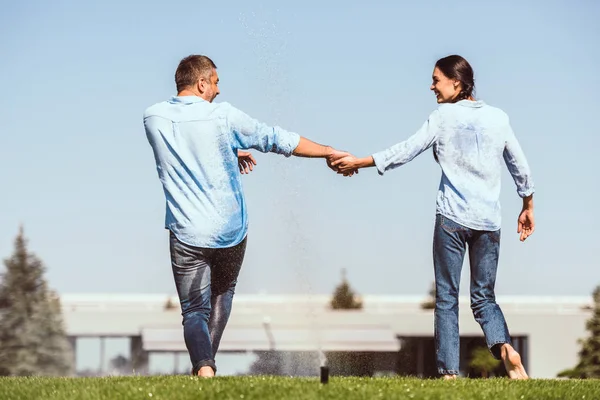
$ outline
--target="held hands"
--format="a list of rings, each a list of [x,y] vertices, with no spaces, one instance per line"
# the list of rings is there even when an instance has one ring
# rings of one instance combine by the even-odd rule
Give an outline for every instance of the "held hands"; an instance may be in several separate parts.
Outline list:
[[[370,156],[362,158],[358,158],[350,153],[338,151],[328,158],[328,166],[339,174],[346,176],[351,176],[356,173],[357,175],[360,168],[375,167],[374,157]]]
[[[353,166],[351,161],[357,160],[355,156],[347,152],[337,150],[333,149],[331,153],[326,159],[328,167],[339,174],[350,177],[355,174],[359,174],[358,173],[359,166]]]
[[[332,163],[332,167],[340,174],[344,174],[346,176],[347,174],[358,173],[358,171],[361,166],[358,158],[351,154],[347,154],[337,159]]]

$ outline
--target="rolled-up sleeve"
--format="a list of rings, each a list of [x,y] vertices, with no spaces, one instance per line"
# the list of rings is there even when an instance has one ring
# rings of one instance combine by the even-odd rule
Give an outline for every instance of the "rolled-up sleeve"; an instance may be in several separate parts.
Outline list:
[[[508,169],[516,185],[518,195],[523,198],[532,195],[535,190],[530,168],[524,153],[509,123],[506,127],[507,133],[507,137],[503,154],[504,159]]]
[[[379,175],[383,175],[385,171],[399,167],[409,162],[424,151],[431,147],[436,141],[438,136],[441,119],[439,110],[435,109],[430,115],[428,119],[417,132],[406,140],[396,144],[385,150],[373,154],[372,156]]]
[[[241,149],[254,149],[264,153],[271,152],[283,155],[287,157],[291,156],[298,145],[301,137],[296,133],[287,131],[277,126],[272,127],[254,119],[238,109],[228,104],[224,104],[226,115],[227,124],[231,134],[234,147]]]

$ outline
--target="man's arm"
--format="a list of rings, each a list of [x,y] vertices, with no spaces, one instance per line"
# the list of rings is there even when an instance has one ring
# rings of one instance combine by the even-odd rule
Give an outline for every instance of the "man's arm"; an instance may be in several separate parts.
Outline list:
[[[232,138],[233,145],[237,149],[254,149],[264,153],[271,152],[281,154],[287,157],[291,156],[294,150],[298,145],[300,138],[298,134],[284,130],[279,127],[271,127],[251,117],[227,103],[222,103],[222,107],[225,107],[227,125]]]
[[[300,157],[315,158],[326,158],[328,167],[337,172],[346,176],[351,176],[358,173],[358,169],[349,169],[345,171],[339,171],[333,164],[334,160],[349,156],[350,154],[346,152],[337,150],[331,147],[318,144],[304,137],[300,137],[299,145],[294,149],[293,155]]]
[[[239,149],[255,149],[262,152],[272,152],[285,155],[287,157],[292,155],[300,157],[315,158],[326,158],[330,167],[334,157],[340,157],[349,153],[338,151],[330,146],[325,146],[312,141],[295,133],[284,130],[279,127],[272,127],[258,121],[239,110],[228,104],[224,104],[227,109],[227,122],[232,132],[234,145]],[[352,171],[344,175],[353,175]]]
[[[298,144],[293,153],[294,156],[312,158],[324,158],[331,157],[334,152],[333,148],[329,146],[321,145],[301,136]]]

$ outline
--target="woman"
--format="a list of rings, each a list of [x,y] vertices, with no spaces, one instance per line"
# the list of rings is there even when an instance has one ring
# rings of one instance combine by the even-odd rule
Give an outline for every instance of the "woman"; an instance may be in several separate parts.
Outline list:
[[[438,60],[434,68],[431,88],[440,106],[434,110],[419,131],[408,139],[385,150],[364,158],[347,156],[331,163],[340,173],[346,175],[362,168],[375,166],[381,176],[386,171],[405,164],[432,146],[434,155],[442,170],[442,177],[437,196],[433,249],[436,291],[435,324],[436,355],[438,372],[446,378],[456,378],[459,372],[459,348],[458,303],[460,276],[466,250],[468,245],[471,270],[471,307],[475,318],[482,328],[488,346],[494,357],[503,361],[509,375],[512,379],[528,379],[519,355],[513,348],[503,312],[496,303],[494,290],[498,261],[501,219],[499,199],[502,167],[506,164],[515,182],[519,196],[523,198],[523,208],[518,220],[518,231],[522,242],[534,232],[533,197],[534,187],[527,161],[511,128],[508,117],[503,111],[475,99],[473,70],[465,59],[456,54]]]

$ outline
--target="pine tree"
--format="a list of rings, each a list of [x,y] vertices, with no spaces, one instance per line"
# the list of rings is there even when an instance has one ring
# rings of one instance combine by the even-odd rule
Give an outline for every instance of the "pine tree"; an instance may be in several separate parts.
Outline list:
[[[590,332],[590,336],[584,340],[580,340],[581,348],[579,355],[580,362],[574,368],[563,371],[558,374],[559,377],[582,378],[600,378],[600,285],[593,291],[593,298],[594,304],[592,308],[592,315],[586,324],[586,329]]]
[[[67,339],[62,316],[60,300],[57,294],[52,291],[47,291],[46,296],[46,300],[40,304],[36,320],[39,325],[38,332],[41,345],[38,351],[38,374],[43,375],[70,375],[74,369],[74,355],[70,344]]]
[[[362,301],[359,300],[350,286],[348,281],[346,277],[346,272],[344,268],[342,271],[342,282],[336,288],[333,297],[331,301],[331,308],[335,310],[346,309],[362,309]]]
[[[483,377],[487,378],[491,372],[495,370],[500,364],[500,360],[495,359],[490,352],[487,347],[476,347],[472,352],[470,361],[469,366]]]
[[[45,269],[40,259],[28,251],[22,227],[15,241],[15,249],[13,255],[4,261],[6,269],[0,282],[0,375],[28,376],[33,375],[66,375],[72,371],[72,354],[63,325],[60,304],[56,295],[48,290],[44,275]]]
[[[431,310],[435,309],[436,299],[436,288],[435,281],[432,285],[428,294],[429,296],[427,300],[421,303],[421,308],[427,310]]]

